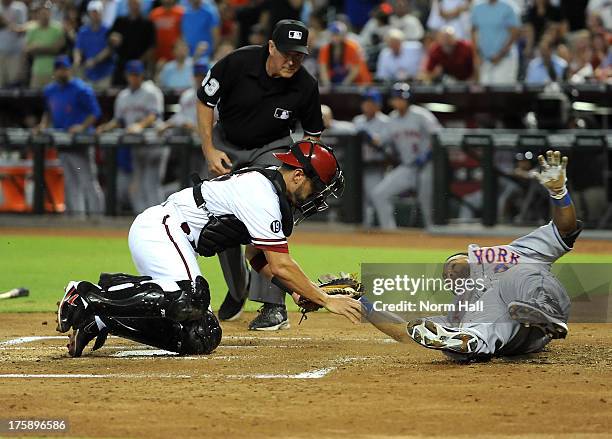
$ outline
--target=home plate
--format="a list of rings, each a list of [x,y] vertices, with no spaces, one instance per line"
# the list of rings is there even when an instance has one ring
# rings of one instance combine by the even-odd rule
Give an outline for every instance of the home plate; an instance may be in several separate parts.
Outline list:
[[[167,356],[177,356],[179,353],[163,350],[144,349],[140,350],[129,350],[121,351],[111,355],[113,357],[144,357]]]

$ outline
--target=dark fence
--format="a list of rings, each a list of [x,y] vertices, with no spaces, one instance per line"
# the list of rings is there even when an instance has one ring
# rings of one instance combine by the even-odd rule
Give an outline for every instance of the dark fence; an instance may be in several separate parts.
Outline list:
[[[524,182],[523,201],[524,209],[528,209],[529,198],[535,196],[539,186],[534,180],[520,176],[503,168],[503,163],[510,163],[513,170],[519,161],[525,164],[527,173],[530,166],[535,167],[537,156],[549,149],[559,150],[569,157],[568,176],[570,189],[580,193],[594,186],[600,186],[605,192],[607,211],[601,218],[592,218],[594,227],[605,227],[612,215],[612,131],[582,130],[566,130],[551,132],[535,130],[480,130],[446,129],[433,138],[434,179],[434,223],[440,225],[448,223],[450,218],[456,215],[456,207],[465,201],[465,186],[476,184],[483,194],[478,214],[484,226],[492,226],[498,223],[498,203],[500,199],[500,185],[507,181],[520,181]],[[519,217],[526,212],[519,212]]]
[[[183,188],[191,185],[190,175],[201,170],[197,158],[201,158],[200,141],[198,137],[180,130],[171,130],[168,135],[158,136],[155,130],[147,130],[141,134],[132,134],[119,130],[98,135],[92,134],[81,134],[71,135],[64,132],[52,131],[41,133],[34,133],[23,129],[9,128],[0,130],[0,150],[18,150],[21,156],[31,156],[31,160],[25,161],[31,168],[31,176],[33,183],[33,199],[31,212],[35,214],[45,213],[45,201],[49,195],[44,177],[46,166],[48,148],[66,150],[98,147],[101,154],[100,173],[105,194],[105,215],[114,216],[120,214],[117,199],[117,152],[119,147],[142,148],[157,146],[166,146],[173,149],[175,160],[173,173],[178,176],[179,187]],[[349,223],[361,223],[362,202],[361,175],[361,149],[358,137],[349,135],[336,135],[330,134],[322,139],[333,148],[345,172],[347,187],[344,196],[339,199],[330,200],[331,209],[322,217]],[[9,177],[0,173],[0,179]]]

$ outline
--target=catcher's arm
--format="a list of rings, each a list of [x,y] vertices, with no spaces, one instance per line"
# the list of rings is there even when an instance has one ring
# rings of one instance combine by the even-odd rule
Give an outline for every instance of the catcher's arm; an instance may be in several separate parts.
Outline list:
[[[332,296],[327,294],[313,284],[304,273],[299,266],[288,253],[283,253],[265,250],[262,250],[267,264],[259,267],[259,273],[272,280],[275,279],[281,284],[285,286],[287,291],[299,294],[316,304],[324,307],[330,312],[344,316],[354,323],[359,323],[361,315],[361,306],[359,302],[347,296]],[[250,258],[252,266],[254,258]],[[247,256],[252,252],[248,251]]]
[[[532,176],[538,179],[541,184],[549,191],[553,205],[553,221],[562,237],[570,236],[578,228],[575,209],[572,201],[566,186],[566,170],[568,159],[566,156],[561,157],[560,151],[552,151],[550,150],[546,152],[546,158],[542,155],[538,156],[540,167],[540,171],[532,171]]]

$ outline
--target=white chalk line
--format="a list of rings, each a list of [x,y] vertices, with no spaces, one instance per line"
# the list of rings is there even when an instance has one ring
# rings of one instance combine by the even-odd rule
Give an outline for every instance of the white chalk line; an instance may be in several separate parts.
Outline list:
[[[321,379],[339,367],[337,366],[329,366],[331,367],[320,368],[295,374],[231,374],[227,375],[219,374],[188,375],[176,374],[20,374],[16,373],[10,374],[0,374],[0,378],[11,379],[72,379],[76,378],[91,379],[107,379],[111,378],[126,379],[145,379],[166,378],[170,379],[203,378],[219,378],[244,380],[245,379]],[[351,357],[337,359],[332,362],[336,364],[347,364],[361,360],[367,360],[367,357]]]
[[[61,336],[28,336],[15,338],[0,342],[0,348],[28,343],[36,341],[64,339],[68,336],[66,334]],[[314,339],[311,337],[291,337],[269,336],[224,336],[223,340],[256,340],[260,341],[264,340],[285,341],[310,341]],[[390,343],[396,343],[396,341],[391,339],[386,339],[354,338],[342,338],[333,340],[356,342]],[[261,347],[265,347],[266,345],[261,345],[255,346],[250,345],[249,348]],[[119,337],[110,336],[109,339],[118,339]],[[323,341],[329,341],[323,338],[316,340]],[[225,345],[226,347],[233,346],[242,346],[240,345]],[[289,347],[302,347],[298,345],[292,345]],[[280,346],[267,345],[271,347],[282,347]]]

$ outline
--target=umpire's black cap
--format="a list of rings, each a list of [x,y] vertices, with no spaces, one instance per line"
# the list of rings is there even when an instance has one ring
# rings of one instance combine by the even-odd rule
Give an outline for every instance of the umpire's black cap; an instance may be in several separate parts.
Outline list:
[[[308,55],[309,53],[307,45],[308,35],[309,34],[308,29],[301,21],[286,19],[278,22],[276,25],[272,34],[272,40],[280,52],[289,52],[293,51]]]

